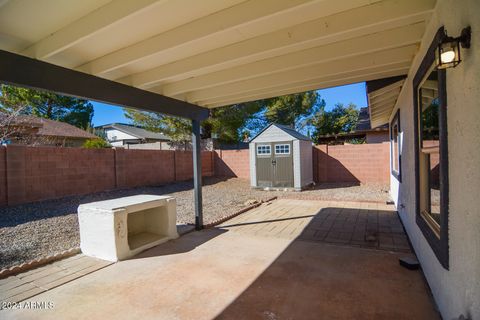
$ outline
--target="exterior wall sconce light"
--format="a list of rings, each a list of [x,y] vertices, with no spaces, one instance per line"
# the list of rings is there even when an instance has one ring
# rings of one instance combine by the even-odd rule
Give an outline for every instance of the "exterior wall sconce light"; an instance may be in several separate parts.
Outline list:
[[[461,62],[460,47],[465,48],[470,48],[471,32],[471,28],[466,26],[462,31],[460,36],[455,38],[448,36],[446,32],[436,51],[436,59],[437,69],[445,69],[458,66],[457,65]]]

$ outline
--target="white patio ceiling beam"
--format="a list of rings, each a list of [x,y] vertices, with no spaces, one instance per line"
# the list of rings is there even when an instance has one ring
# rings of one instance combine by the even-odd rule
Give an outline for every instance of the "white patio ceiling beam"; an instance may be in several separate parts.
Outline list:
[[[314,79],[310,79],[305,81],[300,81],[292,83],[282,84],[272,88],[261,89],[257,89],[247,92],[238,93],[233,95],[221,97],[209,100],[199,101],[199,105],[205,105],[220,104],[229,101],[241,99],[247,96],[256,95],[265,93],[270,94],[279,90],[283,91],[289,88],[311,87],[312,85],[341,80],[344,79],[349,83],[352,78],[358,79],[362,76],[364,76],[366,80],[361,79],[357,81],[367,81],[372,80],[371,76],[385,73],[387,69],[385,66],[376,66],[367,70],[349,71],[331,76],[325,76],[321,75]],[[410,62],[401,62],[389,66],[387,71],[402,72],[400,75],[406,74],[408,70],[404,71],[410,67]],[[314,88],[310,90],[318,89],[319,88]],[[298,93],[302,91],[294,91]],[[250,100],[242,100],[246,102]]]
[[[248,91],[272,87],[279,85],[297,82],[317,78],[321,75],[325,76],[360,70],[367,70],[373,67],[385,66],[387,68],[393,64],[405,62],[410,63],[417,49],[416,45],[386,50],[380,52],[347,58],[330,62],[320,63],[315,65],[299,68],[294,70],[284,71],[269,75],[247,80],[227,84],[193,92],[187,95],[187,100],[191,102],[196,102]]]
[[[368,4],[369,0],[348,0],[343,4],[339,6],[337,1],[331,0],[264,0],[260,1],[250,0],[188,23],[145,40],[111,53],[78,67],[80,71],[88,72],[93,74],[100,75],[139,61],[145,58],[154,56],[161,62],[163,56],[184,55],[189,52],[195,52],[194,48],[201,46],[203,51],[229,44],[286,27],[303,20],[307,16],[313,13],[317,15],[327,14],[351,7]],[[287,16],[293,10],[299,10],[302,6],[306,7],[303,15]],[[281,14],[286,14],[282,19]]]
[[[348,84],[388,77],[403,75],[408,72],[409,66],[406,65],[402,67],[393,68],[389,70],[383,70],[379,71],[371,70],[371,72],[362,72],[360,76],[358,73],[349,74],[344,77],[331,78],[331,79],[322,78],[311,81],[287,85],[256,92],[252,91],[251,93],[240,96],[227,98],[222,101],[214,102],[215,101],[210,102],[206,101],[201,104],[206,107],[212,108],[251,101],[289,94],[338,86]]]
[[[242,80],[246,80],[260,76],[271,74],[276,72],[289,70],[322,62],[332,61],[363,54],[376,52],[392,48],[400,47],[413,44],[420,42],[426,25],[422,22],[416,24],[377,33],[313,48],[247,64],[184,80],[165,85],[161,90],[166,96],[174,96],[185,92],[203,89]]]
[[[137,0],[133,1],[127,0],[115,0],[103,6],[91,13],[75,21],[31,46],[22,52],[23,55],[42,60],[46,59],[73,46],[81,41],[93,36],[108,27],[128,17],[130,17],[144,10],[148,10],[152,6],[168,0]]]
[[[136,86],[147,88],[169,81],[178,81],[186,78],[230,68],[244,64],[293,52],[378,32],[424,21],[428,18],[434,7],[435,0],[417,1],[389,1],[382,2],[349,10],[311,21],[236,43],[164,65],[119,79],[119,81]],[[337,1],[338,5],[344,1]]]

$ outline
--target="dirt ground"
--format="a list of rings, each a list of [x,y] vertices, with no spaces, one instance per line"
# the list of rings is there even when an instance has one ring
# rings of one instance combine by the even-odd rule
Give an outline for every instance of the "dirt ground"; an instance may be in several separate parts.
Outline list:
[[[70,197],[8,207],[0,208],[0,269],[8,267],[79,246],[79,235],[77,213],[77,209],[80,204],[139,194],[171,195],[177,199],[177,224],[194,223],[193,190],[193,185],[190,181],[154,187],[145,187],[122,190],[116,190],[86,195]],[[236,178],[223,179],[215,177],[205,179],[203,190],[204,220],[206,224],[236,212],[247,206],[249,202],[255,200],[260,201],[276,196],[283,198],[337,200],[368,201],[386,202],[389,198],[387,185],[355,185],[342,183],[317,185],[312,189],[301,192],[285,191],[265,191],[251,189],[248,181]]]

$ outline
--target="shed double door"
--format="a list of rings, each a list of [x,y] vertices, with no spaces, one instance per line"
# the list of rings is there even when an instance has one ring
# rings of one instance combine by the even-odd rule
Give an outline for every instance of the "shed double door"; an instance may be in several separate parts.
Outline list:
[[[294,187],[293,158],[292,141],[287,142],[261,143],[256,143],[255,147],[256,157],[256,167],[257,185],[260,187]]]

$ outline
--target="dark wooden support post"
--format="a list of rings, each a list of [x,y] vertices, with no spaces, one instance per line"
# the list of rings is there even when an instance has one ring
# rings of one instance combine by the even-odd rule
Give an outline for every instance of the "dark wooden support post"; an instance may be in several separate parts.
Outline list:
[[[201,230],[203,227],[203,218],[202,195],[202,181],[201,158],[201,149],[200,124],[200,120],[192,120],[192,136],[193,158],[193,167],[194,189],[195,215],[195,222],[196,230]]]

